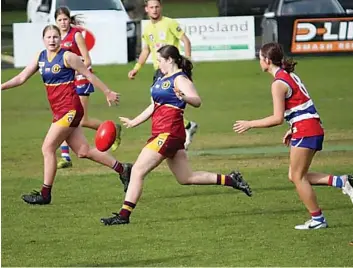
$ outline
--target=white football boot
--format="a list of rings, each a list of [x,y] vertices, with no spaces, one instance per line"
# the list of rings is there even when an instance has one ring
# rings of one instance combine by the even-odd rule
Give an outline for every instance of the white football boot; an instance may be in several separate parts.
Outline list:
[[[311,219],[310,219],[302,225],[296,225],[295,228],[297,230],[309,230],[314,229],[327,228],[328,226],[328,225],[326,221],[322,222]]]
[[[345,194],[349,196],[353,204],[353,177],[352,175],[348,175],[345,184],[342,188],[343,195],[344,194]]]
[[[190,127],[187,129],[185,129],[186,136],[185,145],[184,143],[185,150],[188,150],[189,145],[193,142],[192,141],[194,135],[197,131],[198,126],[196,122],[190,121]]]

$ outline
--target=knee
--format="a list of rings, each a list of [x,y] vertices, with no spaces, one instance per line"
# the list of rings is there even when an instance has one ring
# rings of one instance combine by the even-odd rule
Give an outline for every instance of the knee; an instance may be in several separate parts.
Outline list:
[[[77,157],[80,158],[89,158],[89,151],[90,149],[88,145],[82,145],[76,153]]]
[[[293,178],[291,172],[290,173],[289,171],[288,176],[289,181],[293,183]]]
[[[56,150],[53,146],[49,145],[43,144],[41,149],[42,151],[43,156],[45,156],[49,155],[54,154]]]
[[[189,176],[185,176],[183,177],[178,177],[177,180],[180,185],[192,185],[193,183],[192,176],[188,177]]]

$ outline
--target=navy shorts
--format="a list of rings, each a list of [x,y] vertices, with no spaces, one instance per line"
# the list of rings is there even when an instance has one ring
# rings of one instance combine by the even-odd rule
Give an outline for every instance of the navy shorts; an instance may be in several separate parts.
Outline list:
[[[325,135],[320,135],[318,136],[306,137],[294,139],[291,139],[291,146],[296,147],[307,148],[318,151],[321,151],[323,146],[324,136]]]
[[[90,83],[86,83],[88,84],[78,85],[76,87],[76,91],[79,96],[88,96],[92,93],[94,92],[94,86]]]

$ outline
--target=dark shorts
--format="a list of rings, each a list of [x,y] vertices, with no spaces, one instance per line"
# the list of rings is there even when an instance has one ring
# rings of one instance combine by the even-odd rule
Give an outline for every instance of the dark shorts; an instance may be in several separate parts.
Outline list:
[[[172,136],[168,133],[161,133],[161,134],[153,136],[149,138],[145,147],[146,148],[150,149],[158,153],[167,158],[173,158],[179,149],[180,150],[184,149],[185,138],[183,138]]]
[[[162,78],[164,75],[161,71],[160,69],[157,69],[154,74],[153,78],[153,82],[152,85],[156,82],[158,78]]]
[[[321,151],[323,146],[324,136],[325,135],[320,135],[318,136],[306,137],[294,139],[291,139],[291,146],[296,147],[306,148],[318,151]]]
[[[76,91],[79,96],[90,96],[90,94],[94,92],[94,86],[90,83],[86,83],[88,84],[78,85],[76,87]]]

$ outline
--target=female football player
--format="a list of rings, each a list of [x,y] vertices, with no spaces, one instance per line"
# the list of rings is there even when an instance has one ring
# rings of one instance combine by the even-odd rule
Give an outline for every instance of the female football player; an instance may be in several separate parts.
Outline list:
[[[135,207],[142,193],[143,183],[144,177],[166,159],[169,167],[179,183],[183,185],[220,185],[229,186],[242,191],[250,197],[252,194],[251,189],[240,173],[233,171],[227,175],[211,173],[203,171],[193,172],[189,165],[186,152],[184,148],[185,136],[183,112],[187,104],[197,108],[201,106],[201,100],[195,88],[191,79],[192,73],[192,63],[187,59],[180,55],[179,51],[175,46],[167,45],[158,50],[158,59],[161,70],[165,75],[157,79],[151,90],[152,102],[142,113],[133,119],[122,117],[120,118],[126,128],[133,128],[143,123],[151,117],[152,121],[152,135],[138,157],[132,169],[130,182],[126,194],[124,203],[119,213],[117,213],[112,217],[100,219],[105,225],[124,224],[129,223],[129,218],[132,211]]]
[[[310,166],[313,158],[317,151],[322,150],[324,135],[324,131],[321,124],[320,117],[308,92],[298,76],[293,73],[296,63],[291,60],[285,59],[281,45],[277,43],[269,43],[262,46],[260,53],[260,65],[262,70],[271,74],[274,78],[271,88],[273,101],[273,115],[267,117],[262,119],[249,121],[240,120],[235,123],[233,127],[234,131],[238,133],[242,133],[252,128],[266,128],[281,125],[284,119],[289,123],[290,128],[285,134],[283,138],[283,143],[290,147],[290,155],[289,180],[294,183],[298,194],[311,215],[311,219],[301,225],[295,226],[295,229],[301,230],[325,228],[328,227],[326,220],[318,204],[312,185],[327,185],[343,189],[344,193],[349,195],[353,203],[353,177],[349,175],[336,176],[319,173],[308,172]]]
[[[22,72],[10,80],[1,85],[1,91],[22,85],[33,75],[39,70],[46,88],[48,99],[53,115],[53,121],[49,129],[42,146],[42,151],[44,158],[44,183],[40,192],[35,192],[28,194],[22,196],[23,200],[30,204],[36,204],[43,205],[51,203],[51,190],[57,170],[56,155],[56,151],[62,142],[66,140],[75,153],[81,158],[87,158],[94,161],[114,169],[123,178],[127,180],[130,170],[129,165],[123,165],[107,153],[101,152],[94,148],[90,148],[81,128],[80,123],[84,115],[84,111],[74,84],[75,76],[75,72],[83,74],[90,82],[101,90],[105,95],[109,106],[113,103],[118,103],[119,99],[119,94],[111,90],[93,74],[89,71],[78,56],[73,53],[60,48],[60,31],[57,26],[49,25],[43,29],[43,37],[45,48]]]
[[[81,23],[76,16],[70,16],[70,10],[66,7],[59,7],[55,12],[55,17],[56,23],[60,31],[62,41],[61,42],[61,47],[81,57],[85,66],[92,72],[91,63],[91,59],[80,29],[74,26]],[[84,110],[84,115],[79,125],[92,129],[97,130],[102,121],[88,117],[88,112],[89,98],[90,94],[94,92],[94,88],[87,78],[81,74],[77,73],[75,79],[76,91],[79,97]],[[65,141],[61,146],[61,158],[58,164],[58,168],[67,168],[72,167],[72,161],[69,152],[69,147]],[[112,146],[112,150],[115,151],[121,143],[121,125],[117,124],[117,137],[115,142]]]

